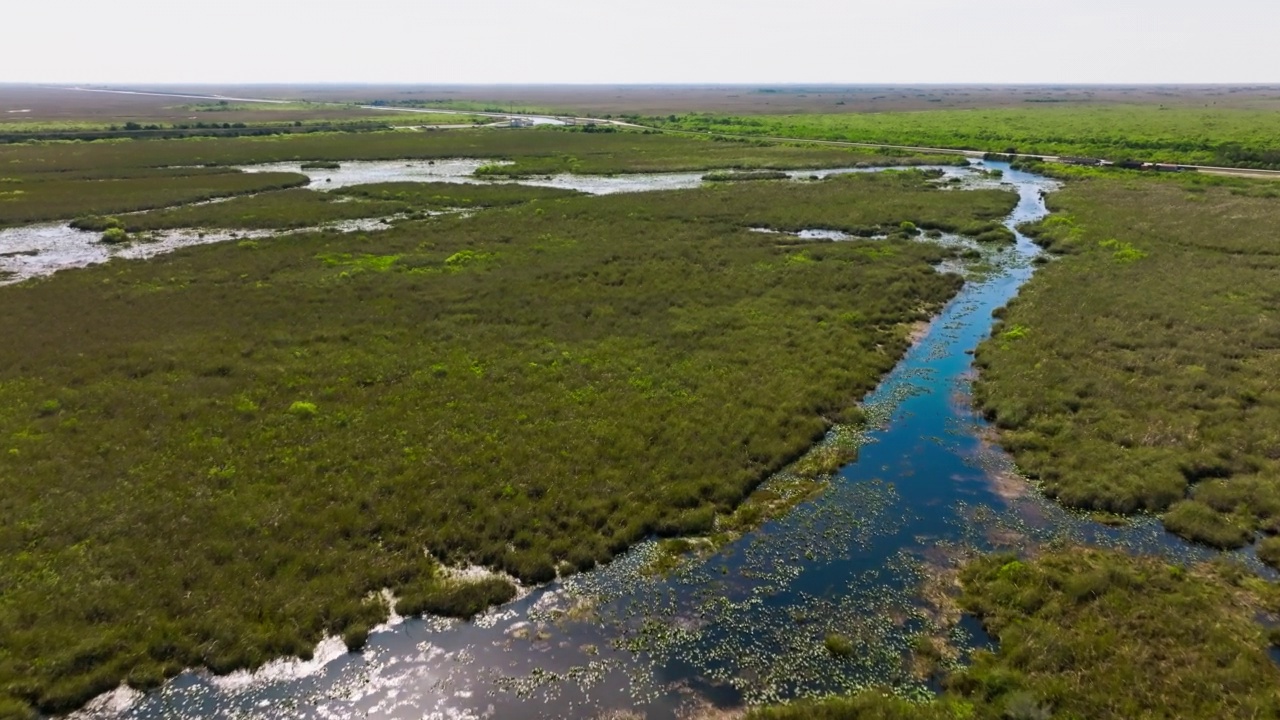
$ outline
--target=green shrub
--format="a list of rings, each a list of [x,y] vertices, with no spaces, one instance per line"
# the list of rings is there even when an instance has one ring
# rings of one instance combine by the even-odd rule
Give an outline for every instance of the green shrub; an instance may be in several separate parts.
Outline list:
[[[129,234],[121,227],[110,227],[103,232],[100,238],[101,242],[109,244],[118,244],[126,242],[130,240]]]
[[[1280,533],[1280,464],[1271,427],[1280,426],[1280,408],[1270,380],[1280,375],[1280,357],[1272,351],[1280,337],[1273,290],[1280,263],[1269,228],[1280,222],[1280,207],[1270,200],[1210,186],[1190,204],[1183,189],[1194,179],[1165,177],[1115,178],[1095,174],[1070,181],[1050,198],[1055,214],[1026,230],[1041,244],[1069,254],[1037,271],[1003,313],[1007,328],[1033,328],[1015,342],[999,332],[979,347],[974,361],[981,371],[974,389],[975,400],[998,425],[1002,444],[1012,453],[1021,471],[1039,482],[1048,495],[1069,506],[1120,513],[1165,512],[1165,524],[1180,535],[1221,548],[1247,544],[1257,532]]]
[[[303,418],[310,418],[316,416],[319,411],[315,403],[304,401],[296,401],[291,404],[288,413],[296,417]]]

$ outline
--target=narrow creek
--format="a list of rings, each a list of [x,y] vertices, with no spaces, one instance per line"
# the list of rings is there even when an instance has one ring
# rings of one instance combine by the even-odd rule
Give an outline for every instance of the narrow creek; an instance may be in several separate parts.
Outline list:
[[[991,332],[993,311],[1007,303],[1034,271],[1037,248],[1019,233],[1016,247],[990,251],[969,273],[970,280],[879,388],[864,400],[875,422],[864,431],[858,460],[841,471],[825,492],[705,558],[691,558],[670,576],[641,572],[657,551],[654,543],[642,544],[607,566],[538,589],[469,623],[431,618],[393,621],[374,632],[363,652],[347,653],[339,640],[322,642],[313,661],[278,661],[258,672],[219,677],[190,671],[147,696],[122,691],[99,699],[89,715],[138,719],[234,717],[239,718],[594,718],[625,710],[650,718],[686,717],[704,708],[725,708],[888,683],[908,695],[924,696],[935,689],[905,664],[912,639],[920,633],[947,633],[959,648],[975,648],[991,643],[971,617],[951,626],[941,623],[919,597],[932,568],[946,565],[961,548],[1015,547],[1062,537],[1181,557],[1209,555],[1171,538],[1153,518],[1109,528],[1063,511],[1011,478],[1010,462],[990,441],[969,400],[972,350]],[[1052,181],[990,162],[1020,194],[1020,203],[1005,223],[1012,228],[1046,214],[1043,193],[1054,189]],[[834,659],[822,645],[827,632],[847,634],[857,646],[852,658]]]

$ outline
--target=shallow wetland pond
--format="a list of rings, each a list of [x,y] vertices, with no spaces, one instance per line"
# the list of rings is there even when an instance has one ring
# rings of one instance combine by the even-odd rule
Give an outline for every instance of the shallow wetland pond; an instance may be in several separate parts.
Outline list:
[[[289,231],[209,230],[184,229],[149,232],[142,239],[119,246],[99,243],[100,233],[77,230],[64,222],[0,229],[0,286],[47,275],[57,271],[106,262],[115,257],[127,259],[146,258],[192,245],[268,237],[279,234],[327,230],[343,232],[367,232],[385,226],[386,218],[369,218]],[[568,174],[507,179],[484,179],[472,175],[479,168],[494,162],[471,159],[453,159],[433,161],[354,161],[342,163],[339,169],[300,169],[300,163],[282,163],[241,167],[246,172],[298,172],[311,178],[310,189],[324,191],[355,185],[390,182],[446,182],[472,184],[519,184],[568,189],[595,195],[695,188],[702,185],[704,172],[650,174],[638,173],[607,176]],[[796,180],[827,177],[834,174],[878,171],[884,168],[841,168],[788,171],[787,175]],[[953,176],[962,173],[958,167],[937,168]]]
[[[595,717],[626,709],[651,718],[683,717],[700,708],[737,706],[888,683],[908,695],[926,695],[934,688],[911,671],[911,640],[923,633],[948,636],[962,650],[990,643],[972,618],[946,623],[922,598],[921,588],[965,549],[1015,548],[1063,537],[1188,558],[1201,552],[1171,538],[1153,518],[1113,529],[1063,511],[1009,478],[1011,469],[1003,453],[984,439],[985,427],[968,402],[971,352],[992,328],[992,311],[1006,304],[1034,271],[1035,246],[1019,234],[1016,247],[988,251],[970,281],[866,403],[873,421],[862,437],[859,458],[836,476],[825,492],[710,555],[688,558],[669,575],[643,571],[659,552],[656,543],[645,543],[604,567],[538,588],[470,623],[429,618],[393,621],[373,633],[363,652],[346,653],[340,641],[327,640],[312,661],[278,661],[257,673],[217,677],[201,672],[186,673],[146,697],[122,692],[100,699],[92,715],[129,718],[470,718]],[[1020,193],[1021,202],[1005,223],[1011,227],[1046,214],[1042,192],[1053,189],[1050,181],[991,162]],[[851,658],[834,658],[822,643],[831,632],[846,635],[856,646]],[[674,183],[673,176],[618,179],[618,182]],[[610,178],[565,179],[582,189]],[[366,182],[403,178],[363,175]],[[368,173],[352,162],[342,172]]]
[[[690,189],[701,186],[707,171],[667,173],[629,173],[610,175],[583,175],[577,174],[535,175],[505,178],[474,175],[475,171],[485,166],[502,165],[510,163],[469,159],[444,160],[356,161],[343,162],[338,169],[301,169],[300,163],[277,163],[239,167],[245,172],[296,172],[310,177],[312,189],[329,190],[360,184],[395,182],[447,182],[473,184],[512,183],[577,191],[597,195],[631,192]],[[790,170],[785,173],[793,180],[820,179],[839,174],[883,171],[884,167],[848,167],[836,168]],[[924,166],[919,169],[941,170],[950,177],[965,173],[964,169],[953,166]]]

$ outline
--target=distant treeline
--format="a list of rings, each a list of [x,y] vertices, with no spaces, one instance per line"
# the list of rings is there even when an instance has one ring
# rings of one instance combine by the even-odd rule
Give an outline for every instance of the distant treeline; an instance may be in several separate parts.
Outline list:
[[[229,137],[264,136],[326,132],[360,132],[390,129],[385,122],[365,122],[304,124],[299,120],[290,125],[255,126],[242,123],[206,123],[176,124],[165,127],[154,124],[143,125],[132,122],[119,126],[114,125],[102,130],[48,131],[20,132],[0,132],[0,143],[9,144],[36,141],[61,140],[83,140],[87,141],[122,138],[147,139],[176,139],[190,137]]]
[[[1168,108],[1152,105],[1076,105],[1068,103],[1045,103],[1032,107],[973,110],[935,110],[911,113],[861,113],[753,116],[745,117],[696,113],[636,119],[641,124],[687,131],[945,148],[1016,154],[1029,154],[1095,158],[1117,161],[1132,159],[1158,164],[1216,165],[1253,169],[1280,169],[1280,126],[1275,113],[1259,110],[1200,108]]]

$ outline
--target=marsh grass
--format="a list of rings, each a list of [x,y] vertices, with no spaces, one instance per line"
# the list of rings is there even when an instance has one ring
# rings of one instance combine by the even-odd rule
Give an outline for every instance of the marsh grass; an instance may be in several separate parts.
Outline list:
[[[327,223],[370,217],[385,217],[408,211],[411,207],[404,203],[371,200],[354,202],[342,202],[341,196],[300,188],[234,198],[223,202],[194,205],[130,214],[115,218],[92,216],[79,218],[71,223],[72,227],[96,231],[104,229],[114,221],[130,233],[188,227],[197,228],[248,229],[287,229],[318,226]]]
[[[1199,179],[1144,179],[1093,174],[1075,180],[1050,198],[1056,213],[1033,229],[1037,241],[1062,257],[1042,268],[1004,312],[992,339],[980,346],[975,400],[1000,429],[1000,440],[1024,471],[1051,495],[1068,506],[1124,514],[1139,511],[1163,513],[1167,528],[1185,537],[1221,548],[1250,544],[1258,533],[1280,532],[1280,389],[1273,380],[1280,375],[1280,297],[1274,292],[1280,271],[1280,248],[1273,237],[1280,210],[1275,200],[1229,186],[1200,184]],[[1186,202],[1186,187],[1199,187],[1195,202]]]
[[[708,139],[632,132],[605,134],[572,133],[547,128],[513,132],[484,129],[429,133],[382,132],[366,133],[321,133],[250,138],[79,142],[0,145],[0,163],[5,176],[18,177],[55,172],[102,173],[111,178],[134,168],[155,171],[193,165],[232,166],[268,163],[322,161],[472,158],[516,161],[509,172],[495,171],[499,174],[546,174],[567,171],[600,174],[623,172],[664,172],[721,169],[774,169],[804,167],[840,167],[854,165],[901,165],[941,162],[937,156],[902,156],[851,149],[754,141],[719,142]]]
[[[186,175],[165,174],[161,175],[113,179],[86,178],[68,179],[56,173],[27,177],[22,184],[23,194],[7,202],[0,202],[0,227],[25,224],[48,220],[64,220],[88,214],[103,215],[136,211],[306,185],[310,182],[306,176],[294,173],[256,173],[221,172]]]
[[[484,208],[517,205],[534,201],[548,201],[581,196],[579,192],[571,190],[506,183],[488,185],[444,183],[390,182],[383,183],[355,185],[337,190],[335,194],[359,198],[402,203],[412,208],[440,209],[457,208]]]
[[[904,113],[866,113],[735,116],[696,113],[677,116],[646,118],[644,124],[692,131],[876,143],[1063,156],[1085,156],[1119,161],[1132,159],[1252,168],[1280,168],[1280,154],[1273,141],[1280,128],[1274,112],[1263,109],[1179,107],[1156,104],[1090,104],[1080,105],[1040,105],[1030,108],[951,109]]]
[[[1205,565],[1189,572],[1156,559],[1131,557],[1123,552],[1068,548],[1023,563],[1008,556],[988,556],[963,569],[961,605],[981,618],[985,627],[1002,643],[996,653],[977,652],[972,665],[947,681],[953,692],[1007,707],[1019,696],[1027,696],[1059,717],[1123,718],[1157,715],[1186,718],[1259,717],[1280,713],[1280,697],[1273,691],[1280,674],[1268,655],[1266,634],[1255,618],[1259,610],[1275,611],[1276,587],[1246,582],[1238,575]]]
[[[130,214],[118,218],[97,216],[79,218],[70,224],[76,228],[98,231],[120,226],[130,233],[177,228],[263,229],[296,229],[365,218],[422,217],[431,212],[453,209],[474,209],[514,205],[543,200],[551,200],[579,196],[575,191],[507,184],[489,185],[403,182],[351,186],[334,192],[322,192],[303,188],[261,193],[219,202]]]
[[[707,139],[628,132],[601,134],[540,129],[518,132],[467,130],[442,133],[316,133],[246,138],[204,138],[173,140],[22,143],[0,146],[0,227],[45,221],[161,208],[205,200],[308,185],[306,176],[293,173],[241,173],[228,166],[291,162],[327,167],[348,160],[442,159],[464,157],[510,161],[481,168],[480,173],[503,178],[571,172],[594,174],[689,171],[716,169],[773,169],[862,165],[903,165],[937,162],[936,158],[888,155],[838,148],[759,142],[718,142]],[[307,226],[298,216],[289,227]]]
[[[517,589],[509,580],[497,577],[463,581],[446,580],[421,589],[413,590],[398,599],[396,610],[400,615],[413,616],[425,614],[470,619],[489,607],[507,602],[516,597]]]
[[[728,182],[774,180],[785,180],[790,177],[785,172],[775,171],[763,171],[741,172],[720,171],[703,175],[702,180],[709,182]]]

